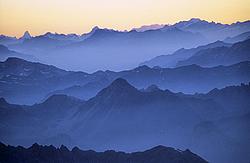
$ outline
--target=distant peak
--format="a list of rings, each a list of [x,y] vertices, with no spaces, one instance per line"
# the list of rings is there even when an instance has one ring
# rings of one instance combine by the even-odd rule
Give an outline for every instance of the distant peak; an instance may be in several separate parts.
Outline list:
[[[25,31],[25,32],[21,38],[22,39],[30,39],[32,37],[28,31]]]
[[[23,59],[18,58],[14,57],[10,57],[6,59],[5,62],[6,63],[15,63],[26,62],[28,62]]]
[[[172,150],[170,151],[174,150],[173,151],[176,149],[170,147],[166,147],[162,145],[159,145],[155,147],[149,150],[149,151],[153,152],[151,151],[165,151]]]
[[[90,33],[92,33],[104,31],[112,31],[112,29],[102,28],[101,28],[97,26],[96,26],[93,28],[92,29]]]
[[[77,152],[82,151],[77,147],[73,147],[72,152]]]
[[[109,95],[111,94],[115,96],[118,96],[124,93],[126,94],[130,94],[132,92],[139,92],[136,88],[129,84],[126,80],[121,78],[118,78],[112,82],[109,86],[105,88],[97,94],[102,96],[102,95],[106,96],[107,94]]]
[[[156,30],[164,27],[166,25],[160,24],[152,24],[150,25],[144,25],[138,28],[134,28],[131,30],[134,30],[138,32],[144,32],[150,30]]]
[[[194,23],[202,21],[200,18],[191,18],[189,21]]]
[[[158,86],[153,84],[154,85],[151,85],[145,89],[145,92],[155,92],[162,91]]]
[[[100,29],[98,26],[94,26],[96,27],[93,27],[92,31],[94,31]]]
[[[70,150],[66,147],[67,146],[61,145],[59,149],[62,151],[64,151],[68,152]]]
[[[118,78],[112,82],[110,86],[122,86],[120,87],[127,86],[132,86],[127,82],[128,81],[122,78]]]
[[[40,144],[35,143],[29,148],[35,150],[41,148],[39,147],[43,147],[39,145]]]
[[[136,71],[141,71],[150,70],[151,68],[146,65],[142,65],[134,69]]]
[[[46,36],[48,36],[55,35],[51,32],[47,32],[43,35]]]
[[[8,103],[4,98],[0,98],[0,104],[1,106],[9,104]]]

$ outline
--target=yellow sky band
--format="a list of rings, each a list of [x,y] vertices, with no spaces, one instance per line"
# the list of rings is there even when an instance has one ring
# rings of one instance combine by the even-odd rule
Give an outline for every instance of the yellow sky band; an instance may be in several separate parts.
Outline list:
[[[38,35],[49,31],[61,33],[75,33],[82,34],[90,31],[92,27],[97,25],[101,27],[105,27],[120,30],[126,30],[143,25],[159,23],[157,24],[172,24],[181,20],[187,20],[191,18],[198,17],[205,20],[226,23],[230,23],[240,21],[250,20],[250,0],[175,0],[177,1],[169,0],[91,0],[22,0],[0,0],[0,34],[20,37],[27,29],[32,35]]]

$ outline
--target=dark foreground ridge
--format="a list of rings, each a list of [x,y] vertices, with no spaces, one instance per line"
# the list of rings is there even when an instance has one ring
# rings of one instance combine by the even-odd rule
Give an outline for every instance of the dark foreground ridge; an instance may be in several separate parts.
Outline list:
[[[128,153],[112,151],[99,152],[91,151],[83,151],[75,147],[71,150],[64,146],[57,148],[53,146],[43,146],[35,144],[28,148],[24,148],[20,146],[16,147],[11,146],[0,143],[0,162],[3,163],[51,163],[49,162],[57,163],[206,163],[208,162],[197,155],[188,150],[183,151],[177,150],[173,148],[168,147],[160,146],[141,152]]]

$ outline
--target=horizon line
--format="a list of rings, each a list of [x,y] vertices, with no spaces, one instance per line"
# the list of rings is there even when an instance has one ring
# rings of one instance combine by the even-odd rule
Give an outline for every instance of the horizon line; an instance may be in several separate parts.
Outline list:
[[[138,27],[134,27],[130,29],[120,30],[114,29],[116,28],[101,27],[98,25],[94,25],[89,32],[77,33],[72,32],[66,33],[58,33],[54,31],[44,31],[44,32],[37,35],[34,35],[30,34],[29,30],[26,30],[22,33],[25,34],[27,32],[33,37],[41,36],[46,34],[49,33],[63,35],[67,35],[74,34],[78,36],[79,36],[90,33],[93,29],[97,27],[97,28],[102,29],[112,30],[120,32],[128,32],[136,29],[141,28],[144,26],[158,25],[171,26],[172,26],[178,23],[185,21],[191,21],[192,19],[196,19],[201,21],[205,21],[211,23],[226,25],[231,25],[239,23],[242,23],[250,21],[250,19],[249,19],[242,21],[237,21],[230,23],[225,23],[213,21],[210,21],[196,17],[188,19],[176,21],[176,22],[171,24],[169,23],[157,23],[147,24],[143,24]],[[3,33],[1,33],[0,36],[5,36],[14,38],[19,39],[22,37],[23,37],[23,35],[19,36],[20,37],[13,35],[7,35]]]

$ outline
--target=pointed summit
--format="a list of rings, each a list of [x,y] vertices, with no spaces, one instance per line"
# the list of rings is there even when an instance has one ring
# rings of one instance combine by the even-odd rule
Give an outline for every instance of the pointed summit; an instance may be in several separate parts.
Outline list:
[[[90,31],[92,32],[96,32],[94,31],[101,29],[97,26],[96,26]]]
[[[20,39],[28,39],[32,38],[32,37],[28,31],[25,31],[25,33],[23,35]]]
[[[68,148],[66,146],[62,145],[61,145],[59,149],[60,149],[61,152],[70,152]]]
[[[84,40],[90,37],[98,30],[99,30],[101,29],[97,26],[93,27],[95,28],[91,28],[93,29],[88,33],[83,34],[80,36],[82,40]]]
[[[109,85],[109,86],[105,88],[101,91],[99,92],[97,96],[104,96],[102,97],[109,96],[113,96],[115,98],[121,96],[131,95],[136,94],[139,92],[136,88],[129,84],[125,79],[119,78],[115,80]]]
[[[123,78],[119,78],[115,80],[110,84],[110,86],[106,88],[108,88],[114,90],[138,90],[131,85],[124,79]]]

